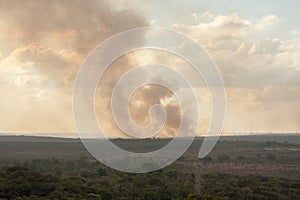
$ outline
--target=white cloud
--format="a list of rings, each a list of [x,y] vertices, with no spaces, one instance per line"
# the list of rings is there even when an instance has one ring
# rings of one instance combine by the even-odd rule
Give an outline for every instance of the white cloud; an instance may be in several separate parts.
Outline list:
[[[266,16],[265,16],[259,20],[258,21],[255,25],[254,25],[257,30],[263,30],[273,25],[278,23],[280,21],[279,18],[274,15],[268,15]]]
[[[238,13],[231,13],[227,15],[215,15],[209,12],[200,15],[193,13],[192,16],[198,20],[197,23],[185,24],[174,24],[173,28],[182,32],[194,39],[206,49],[222,71],[225,81],[228,86],[243,87],[264,87],[270,85],[300,84],[299,78],[300,74],[299,70],[300,66],[299,61],[300,45],[300,40],[296,39],[289,41],[281,40],[277,38],[269,38],[261,37],[259,34],[269,30],[270,26],[277,24],[280,20],[275,15],[268,15],[256,20],[250,20],[242,18]]]
[[[274,55],[278,53],[279,46],[283,43],[278,39],[265,39],[267,40],[262,40],[254,42],[251,48],[248,52],[248,54],[252,54],[269,55]]]
[[[244,131],[262,131],[266,130],[278,132],[283,131],[294,131],[300,130],[299,124],[300,80],[300,64],[299,60],[300,56],[300,39],[296,37],[285,40],[271,36],[267,38],[268,33],[273,30],[271,27],[279,23],[280,19],[273,15],[268,15],[256,20],[250,20],[243,18],[237,13],[233,13],[226,15],[215,15],[210,12],[202,14],[192,13],[193,22],[186,24],[174,24],[173,28],[188,35],[206,49],[221,71],[226,87],[228,100],[227,119],[225,126],[225,131],[229,132]]]
[[[187,24],[179,24],[177,23],[173,25],[174,29],[187,33],[192,37],[200,41],[205,42],[209,40],[223,40],[240,39],[244,39],[252,35],[257,33],[257,31],[262,31],[273,25],[278,24],[279,20],[276,16],[272,15],[268,15],[254,22],[240,17],[238,13],[234,12],[227,15],[214,15],[210,12],[206,12],[203,14],[199,15],[195,13],[191,15],[197,23]]]
[[[296,35],[300,35],[300,31],[298,30],[293,30],[292,29],[291,34]]]

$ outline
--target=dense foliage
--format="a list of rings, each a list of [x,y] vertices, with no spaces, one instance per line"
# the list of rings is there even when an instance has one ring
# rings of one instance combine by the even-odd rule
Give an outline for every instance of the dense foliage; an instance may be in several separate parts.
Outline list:
[[[97,162],[91,162],[87,159],[83,158],[76,161],[66,161],[54,159],[42,160],[35,160],[31,162],[26,162],[21,165],[6,166],[0,174],[0,199],[88,199],[128,199],[132,200],[137,199],[145,200],[166,199],[250,199],[300,199],[300,181],[277,178],[270,178],[259,176],[248,176],[244,177],[215,173],[204,174],[200,176],[191,172],[183,172],[179,169],[175,169],[168,168],[155,172],[144,174],[133,174],[118,172],[102,166]],[[201,187],[200,191],[201,195],[196,195],[197,187]],[[200,182],[200,186],[196,186],[197,178]]]
[[[288,199],[300,199],[300,150],[299,143],[278,142],[236,141],[219,141],[210,154],[202,160],[197,157],[202,140],[196,140],[186,153],[178,160],[170,166],[159,171],[143,174],[135,174],[123,173],[113,170],[102,165],[90,156],[80,141],[71,139],[31,138],[18,137],[14,138],[8,137],[4,139],[0,137],[0,199],[55,199],[59,200],[72,199],[127,200],[140,199],[144,200],[169,199],[203,200],[226,199]],[[113,143],[129,151],[146,152],[160,148],[168,143],[169,139],[155,139],[133,140],[114,139]]]

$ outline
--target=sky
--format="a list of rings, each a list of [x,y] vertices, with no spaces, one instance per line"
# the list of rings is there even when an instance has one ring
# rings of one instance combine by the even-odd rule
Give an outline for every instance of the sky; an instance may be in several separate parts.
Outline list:
[[[182,1],[170,0],[163,1],[155,0],[85,0],[58,0],[48,1],[30,0],[26,1],[18,0],[0,0],[0,132],[4,134],[45,135],[68,137],[78,137],[75,129],[72,111],[72,96],[74,80],[79,67],[92,49],[103,40],[116,33],[138,27],[164,27],[183,33],[201,45],[220,69],[226,89],[227,99],[226,117],[223,134],[234,134],[264,132],[285,133],[300,132],[300,17],[298,1],[294,0],[284,1],[269,0],[263,1],[244,1],[222,0],[203,1],[195,0]],[[179,59],[165,53],[143,50],[123,56],[112,64],[112,69],[107,72],[103,81],[104,87],[100,89],[96,101],[97,115],[105,116],[104,127],[115,137],[123,136],[113,122],[109,107],[109,95],[114,84],[123,73],[137,65],[151,63],[166,63],[184,70],[190,67]],[[147,110],[154,103],[161,103],[166,107],[169,117],[164,131],[160,136],[169,136],[178,126],[178,104],[172,102],[172,94],[164,89],[152,86],[136,92],[132,97],[131,106],[132,114],[139,124],[148,124]],[[198,133],[206,132],[210,118],[209,102],[205,100],[199,104],[202,105],[204,126],[199,128]],[[195,88],[206,100],[207,91],[201,86]]]

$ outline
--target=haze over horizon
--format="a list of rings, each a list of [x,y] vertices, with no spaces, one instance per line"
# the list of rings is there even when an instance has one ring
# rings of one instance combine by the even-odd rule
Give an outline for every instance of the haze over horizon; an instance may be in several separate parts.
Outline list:
[[[27,135],[33,134],[40,135],[48,134],[61,137],[77,137],[72,112],[72,89],[76,73],[89,52],[102,41],[112,35],[129,29],[141,27],[165,27],[185,34],[201,45],[220,69],[225,84],[227,96],[227,112],[224,127],[224,133],[300,133],[300,20],[298,1],[272,1],[272,4],[258,1],[242,2],[213,0],[209,2],[192,0],[188,5],[178,0],[157,1],[115,0],[87,1],[74,0],[58,1],[20,0],[0,1],[0,90],[2,94],[0,100],[0,133]],[[121,57],[112,64],[112,68],[105,73],[102,86],[97,92],[96,104],[97,114],[103,116],[106,120],[102,122],[105,129],[111,132],[110,137],[120,137],[124,136],[112,121],[112,116],[110,112],[108,95],[120,75],[138,65],[153,63],[162,63],[185,70],[190,66],[174,55],[148,50],[142,50]],[[164,137],[171,136],[178,126],[178,104],[169,91],[159,87],[149,86],[134,93],[130,106],[132,117],[140,124],[147,124],[149,120],[147,113],[149,107],[156,102],[165,106],[169,115],[165,128],[159,136]],[[203,132],[207,130],[211,115],[209,96],[204,84],[194,88],[200,96],[200,108],[203,114],[202,118],[203,122],[198,132]],[[141,37],[137,39],[143,44],[145,38]]]

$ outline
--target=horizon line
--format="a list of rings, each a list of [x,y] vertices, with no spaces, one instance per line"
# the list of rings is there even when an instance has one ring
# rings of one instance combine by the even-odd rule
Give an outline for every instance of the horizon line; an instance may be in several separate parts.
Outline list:
[[[54,133],[49,133],[46,135],[39,135],[31,133],[6,133],[0,132],[0,137],[33,137],[52,138],[71,139],[106,139],[104,138],[113,139],[170,139],[175,137],[156,137],[140,138],[120,137],[94,137],[86,138],[74,137],[58,135],[52,135],[55,134],[62,134],[64,133],[60,133],[52,132]],[[242,136],[249,136],[268,135],[300,135],[300,132],[244,132],[240,133],[231,133],[221,134],[220,136],[216,135],[195,135],[194,138],[214,137],[223,137]],[[182,137],[177,137],[180,138],[190,138],[194,136],[184,136]],[[70,133],[73,134],[78,134],[76,133]],[[47,133],[43,133],[41,134],[45,134]]]

